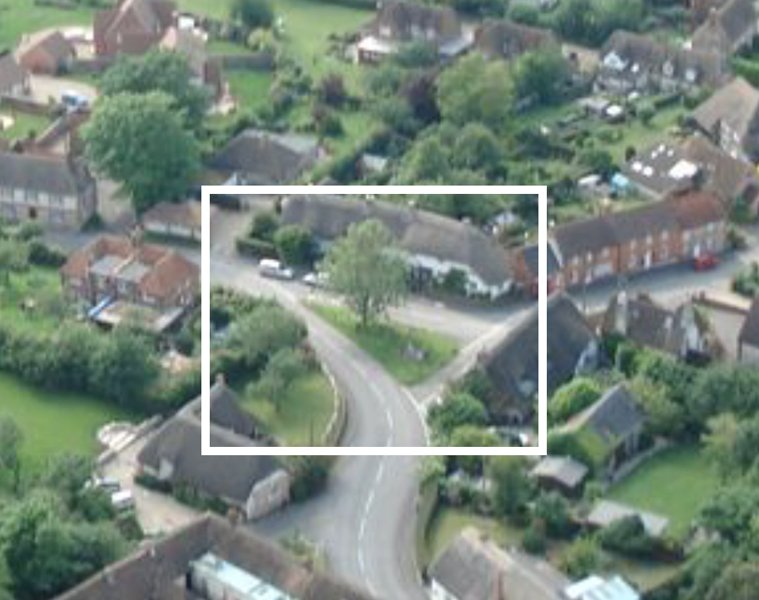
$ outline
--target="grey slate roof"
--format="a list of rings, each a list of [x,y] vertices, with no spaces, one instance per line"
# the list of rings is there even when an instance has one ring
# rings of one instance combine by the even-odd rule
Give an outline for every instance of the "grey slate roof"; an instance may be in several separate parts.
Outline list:
[[[723,122],[729,125],[742,139],[750,133],[759,112],[759,91],[752,86],[742,77],[737,77],[728,84],[719,88],[706,100],[697,107],[691,115],[698,125],[710,134],[714,134],[717,127]]]
[[[500,58],[513,59],[524,53],[553,45],[558,45],[558,40],[551,30],[529,26],[508,20],[488,20],[481,25],[475,35],[475,47],[488,58]]]
[[[211,422],[223,428],[245,437],[253,437],[256,431],[256,427],[251,415],[240,407],[237,396],[234,391],[222,381],[217,381],[212,387],[210,392],[211,408],[210,416]]]
[[[197,600],[198,596],[186,588],[185,576],[190,562],[209,552],[277,587],[285,593],[301,600],[372,600],[372,596],[320,570],[310,568],[286,553],[278,544],[268,540],[248,527],[236,526],[216,515],[204,514],[194,521],[155,541],[149,542],[125,558],[94,575],[76,587],[60,596],[57,600]]]
[[[77,196],[91,181],[83,167],[78,167],[62,158],[51,157],[0,151],[0,187],[6,187],[29,190],[64,196],[70,195]]]
[[[248,128],[230,141],[208,164],[213,168],[219,170],[239,173],[251,184],[278,184],[291,183],[306,170],[315,164],[319,155],[318,141],[314,138],[292,134],[279,134]]]
[[[567,430],[589,429],[599,436],[604,442],[611,446],[615,446],[630,435],[639,431],[644,422],[644,417],[630,392],[624,384],[619,384],[605,392],[601,398],[570,421],[567,426]]]
[[[513,551],[507,551],[497,547],[493,542],[482,539],[480,533],[474,529],[468,529],[459,534],[430,567],[430,576],[458,600],[490,600],[496,597],[504,597],[510,600],[560,600],[562,590],[570,583],[565,577],[547,562]]]
[[[692,48],[715,52],[730,52],[732,44],[757,28],[757,12],[753,0],[729,0],[707,17],[705,21],[694,33],[692,40]]]
[[[455,11],[447,6],[432,6],[409,0],[381,0],[378,4],[378,12],[372,28],[378,35],[385,37],[382,32],[386,27],[390,33],[388,37],[400,41],[408,41],[416,38],[414,31],[428,32],[432,31],[436,36],[438,42],[457,38],[461,33],[461,24]]]
[[[532,477],[554,481],[569,489],[573,489],[580,485],[587,475],[589,471],[588,467],[570,457],[562,456],[546,456],[532,469],[530,473]]]
[[[538,314],[536,306],[494,349],[480,357],[480,363],[497,390],[498,399],[487,407],[494,420],[499,421],[508,415],[510,404],[532,402],[537,393],[538,367]],[[550,297],[548,301],[547,329],[548,341],[548,394],[552,393],[556,388],[573,377],[583,355],[596,339],[594,332],[570,297],[562,293]]]
[[[689,138],[682,146],[683,153],[691,160],[699,165],[705,181],[704,186],[718,193],[724,201],[730,202],[745,193],[748,187],[757,185],[758,181],[756,172],[750,163],[735,158],[714,144],[704,136],[697,135]]]
[[[684,189],[693,185],[698,167],[685,155],[685,150],[676,145],[665,142],[659,142],[637,154],[622,167],[621,171],[631,182],[657,195],[663,195],[675,190]]]
[[[375,218],[382,222],[396,238],[400,247],[410,254],[426,255],[468,266],[484,281],[490,285],[501,285],[512,278],[507,252],[494,240],[472,225],[430,212],[383,202],[333,196],[288,197],[283,203],[281,218],[283,223],[301,225],[323,240],[332,240],[344,235],[352,224]]]

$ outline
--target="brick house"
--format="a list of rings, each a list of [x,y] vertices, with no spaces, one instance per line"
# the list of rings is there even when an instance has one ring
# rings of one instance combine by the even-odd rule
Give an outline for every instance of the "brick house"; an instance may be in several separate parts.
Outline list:
[[[175,251],[158,245],[141,243],[125,237],[105,235],[94,240],[83,248],[72,253],[60,271],[63,287],[70,296],[77,298],[92,306],[109,299],[157,309],[168,309],[191,306],[195,301],[199,286],[199,267]]]
[[[23,40],[17,52],[18,60],[22,67],[35,74],[57,75],[68,70],[76,56],[75,48],[58,30],[42,33]]]
[[[58,157],[0,151],[0,217],[12,222],[35,221],[52,228],[67,229],[79,229],[95,214],[97,207],[97,192],[96,183],[83,161],[69,157]]]
[[[612,276],[641,272],[658,266],[686,261],[710,254],[719,254],[724,250],[726,241],[725,209],[722,200],[713,192],[692,190],[670,196],[664,200],[627,211],[608,214],[559,226],[552,231],[550,237],[561,266],[560,283],[566,288],[586,284]]]
[[[95,52],[97,56],[113,56],[119,54],[142,54],[159,43],[173,22],[176,6],[174,2],[167,0],[120,0],[114,8],[100,11],[95,16],[93,30]]]

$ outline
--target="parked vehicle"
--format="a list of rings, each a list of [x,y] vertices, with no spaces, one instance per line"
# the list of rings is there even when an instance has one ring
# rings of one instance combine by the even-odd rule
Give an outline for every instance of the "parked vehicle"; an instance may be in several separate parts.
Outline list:
[[[291,280],[295,277],[292,269],[285,267],[280,261],[273,259],[262,259],[259,263],[259,271],[262,276],[278,279],[287,280]]]
[[[120,490],[111,494],[111,503],[114,509],[121,512],[133,509],[135,506],[134,496],[130,490]]]
[[[85,109],[89,107],[89,99],[80,93],[72,90],[67,90],[61,93],[61,102],[67,107],[74,110],[81,109]]]
[[[108,477],[99,477],[95,476],[86,482],[85,487],[87,489],[92,489],[92,488],[105,491],[112,494],[119,491],[121,488],[120,482],[114,478]]]
[[[310,272],[304,276],[302,280],[304,284],[310,287],[317,288],[323,288],[327,287],[328,283],[328,274],[325,272]]]
[[[699,271],[711,270],[716,267],[719,263],[718,258],[712,254],[707,254],[694,258],[693,265],[694,270]]]

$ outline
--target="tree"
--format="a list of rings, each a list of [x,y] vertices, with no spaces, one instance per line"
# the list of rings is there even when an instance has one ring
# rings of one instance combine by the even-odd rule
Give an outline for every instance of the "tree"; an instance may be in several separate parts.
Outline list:
[[[752,523],[754,519],[756,508],[759,503],[759,490],[744,483],[739,483],[728,487],[721,488],[706,504],[702,509],[700,517],[701,524],[707,529],[718,534],[725,541],[735,546],[740,544],[750,538],[753,530]]]
[[[105,71],[99,85],[102,94],[106,96],[114,96],[122,93],[145,94],[152,92],[163,92],[173,99],[172,108],[180,111],[191,128],[196,129],[201,123],[209,106],[210,98],[206,89],[191,82],[194,76],[186,58],[179,53],[154,50],[140,57],[120,57],[112,67]]]
[[[742,366],[724,365],[701,370],[687,397],[688,407],[694,417],[703,422],[709,417],[725,411],[732,411],[738,416],[751,416],[759,411],[759,371],[753,368]]]
[[[709,590],[705,600],[752,600],[756,598],[757,591],[759,588],[759,563],[755,562],[744,562],[734,564],[727,567],[721,574]]]
[[[14,493],[18,493],[20,481],[22,465],[20,456],[20,452],[24,439],[24,435],[20,428],[12,418],[8,417],[0,417],[0,470],[7,470],[12,474],[13,488]]]
[[[40,478],[40,484],[59,494],[70,509],[76,510],[76,500],[83,491],[86,483],[90,478],[94,468],[94,462],[89,458],[81,455],[65,452],[49,459]]]
[[[553,104],[561,100],[564,94],[564,88],[569,76],[569,65],[558,48],[548,48],[526,53],[519,58],[515,63],[512,75],[516,94],[519,99],[530,99],[540,105]]]
[[[450,445],[454,447],[481,447],[496,446],[500,445],[500,440],[497,435],[483,428],[470,425],[465,425],[454,429],[450,436]],[[482,474],[484,465],[484,461],[482,456],[456,456],[453,462],[456,466],[465,472],[473,476],[478,476]]]
[[[480,170],[492,175],[497,173],[502,169],[503,153],[501,147],[495,135],[486,127],[479,123],[472,123],[464,126],[457,137],[452,158],[454,165],[459,168]]]
[[[561,560],[561,569],[575,579],[580,579],[588,576],[598,568],[601,561],[601,555],[596,541],[591,537],[582,537],[575,540],[565,551]]]
[[[249,29],[268,28],[272,26],[274,19],[274,13],[272,8],[267,0],[234,0],[230,7],[230,17],[233,22],[240,23]]]
[[[421,122],[427,124],[439,120],[440,116],[436,96],[436,83],[435,74],[426,71],[418,74],[413,74],[405,80],[401,88],[401,92],[412,111],[415,118]]]
[[[272,242],[273,241],[273,237],[279,226],[279,220],[276,214],[270,211],[257,213],[253,218],[250,229],[250,237]]]
[[[445,437],[455,429],[464,425],[483,426],[487,421],[487,416],[485,408],[481,401],[469,394],[457,392],[447,393],[441,404],[433,406],[429,412],[428,420],[432,428]]]
[[[443,119],[462,126],[472,122],[479,122],[495,132],[502,132],[507,126],[512,110],[514,91],[507,67],[503,61],[488,61],[478,53],[473,53],[458,61],[439,76],[438,83],[438,105]]]
[[[551,424],[563,423],[571,417],[591,405],[600,398],[602,391],[600,386],[595,380],[584,377],[578,377],[556,390],[549,404],[548,414]]]
[[[340,107],[346,102],[348,95],[342,75],[338,73],[328,73],[319,83],[317,89],[317,95],[320,100],[326,104],[335,107]]]
[[[306,337],[305,325],[277,305],[266,304],[257,307],[251,312],[241,317],[234,322],[230,329],[227,346],[242,353],[244,363],[247,368],[255,370],[263,368],[271,356],[284,348],[294,348]]]
[[[493,505],[497,513],[503,516],[514,517],[522,511],[530,494],[530,483],[524,471],[524,464],[520,459],[509,457],[496,457],[490,460],[489,469],[489,476],[493,483]]]
[[[327,273],[332,289],[344,296],[348,304],[360,319],[361,326],[365,327],[373,320],[385,312],[388,307],[399,304],[408,293],[407,268],[404,256],[398,248],[392,235],[382,223],[376,220],[368,220],[350,226],[345,237],[334,243],[328,252],[322,264],[323,269]]]
[[[281,405],[281,397],[290,385],[307,370],[304,357],[301,352],[290,348],[281,348],[270,358],[260,379],[252,385],[253,395],[260,395],[272,402],[278,411]]]
[[[6,287],[10,282],[11,274],[23,272],[28,268],[28,244],[8,239],[0,239],[0,278]]]
[[[702,437],[705,454],[708,458],[717,468],[722,477],[726,479],[730,475],[736,473],[735,451],[737,434],[739,427],[737,419],[733,413],[723,413],[707,420],[707,431]]]
[[[649,433],[655,436],[662,436],[672,438],[677,438],[684,434],[686,422],[683,407],[669,398],[666,387],[655,383],[644,377],[639,376],[634,379],[630,385],[631,391],[646,414],[646,427]]]
[[[448,151],[437,136],[427,136],[414,143],[412,147],[404,157],[399,177],[403,182],[418,182],[422,181],[437,182],[444,178],[449,169],[449,156]]]
[[[93,391],[106,397],[114,399],[117,403],[139,409],[146,389],[155,379],[159,371],[158,362],[154,350],[142,336],[126,329],[116,328],[103,341],[98,351],[91,356],[89,361],[90,385]]]
[[[567,501],[557,492],[542,493],[535,502],[533,509],[533,518],[539,522],[550,537],[557,538],[566,538],[572,533],[573,529]]]
[[[91,163],[103,174],[121,183],[131,197],[135,210],[140,213],[159,201],[178,198],[185,193],[199,169],[199,151],[195,139],[184,127],[182,117],[173,107],[173,98],[159,91],[146,94],[119,94],[101,99],[97,104],[89,121],[83,130],[86,154]]]
[[[579,157],[579,161],[588,168],[605,179],[611,177],[616,169],[613,157],[608,151],[600,149],[591,149],[581,153]]]
[[[315,243],[313,237],[309,231],[298,225],[288,225],[280,228],[275,234],[273,240],[279,256],[281,260],[288,264],[297,265],[308,265],[313,261],[315,253]]]

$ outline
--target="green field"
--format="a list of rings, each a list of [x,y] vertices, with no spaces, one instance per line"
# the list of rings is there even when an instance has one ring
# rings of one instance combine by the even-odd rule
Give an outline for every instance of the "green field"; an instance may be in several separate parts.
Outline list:
[[[63,9],[47,6],[38,6],[34,0],[0,0],[0,49],[14,47],[24,34],[32,33],[47,28],[58,26],[81,25],[91,25],[93,18],[94,10],[81,4],[75,9]]]
[[[36,469],[48,458],[64,451],[93,455],[98,451],[95,435],[100,426],[112,420],[128,420],[133,416],[111,404],[85,395],[53,392],[28,386],[15,377],[0,372],[0,416],[11,416],[24,432],[23,458],[27,468]]]
[[[280,408],[277,412],[275,405],[266,399],[243,397],[241,404],[246,409],[250,411],[269,433],[286,445],[297,446],[318,445],[332,417],[335,407],[332,387],[326,377],[319,371],[314,371],[298,379],[289,385],[280,402]]]
[[[264,71],[242,70],[229,70],[224,74],[229,83],[232,95],[247,109],[258,109],[268,103],[269,99],[269,90],[273,77],[271,72]]]
[[[457,344],[449,338],[431,331],[403,326],[385,321],[372,324],[365,328],[360,327],[357,319],[347,308],[312,304],[309,306],[319,315],[351,339],[360,347],[385,367],[388,372],[404,385],[412,385],[423,381],[442,368],[456,356]],[[410,345],[423,351],[427,354],[422,360],[411,360],[404,352]]]
[[[618,485],[612,488],[608,498],[626,503],[641,509],[651,511],[670,518],[670,533],[677,536],[685,535],[691,522],[698,513],[701,507],[716,491],[719,485],[718,477],[701,450],[695,446],[683,446],[666,450],[647,461]]]

